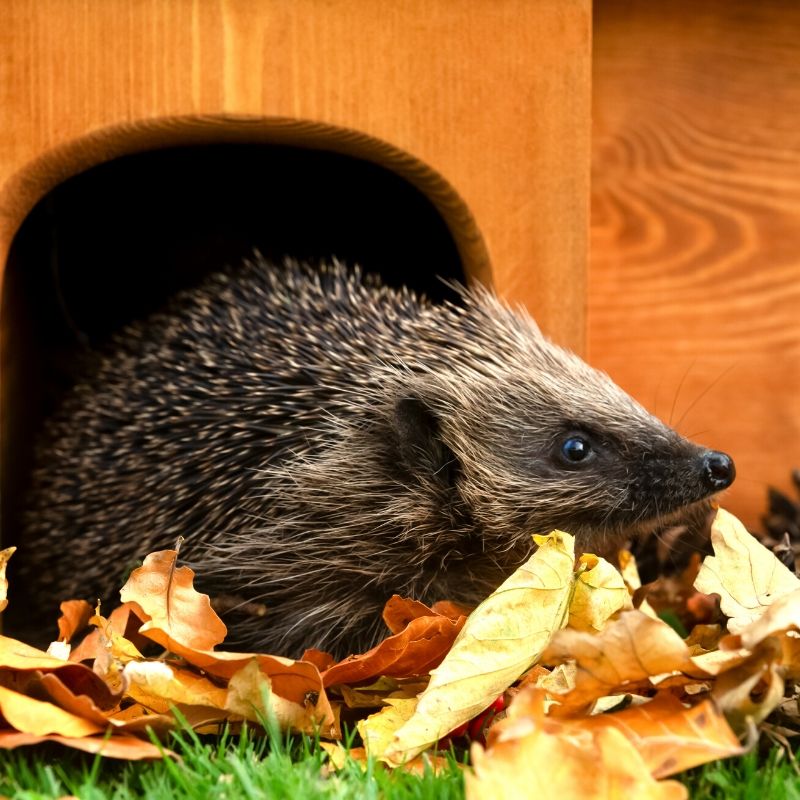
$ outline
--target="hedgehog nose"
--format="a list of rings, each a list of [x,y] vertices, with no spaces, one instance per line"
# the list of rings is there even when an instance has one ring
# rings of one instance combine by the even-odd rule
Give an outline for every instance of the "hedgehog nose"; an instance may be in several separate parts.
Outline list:
[[[703,456],[702,460],[703,466],[703,477],[704,481],[709,488],[715,491],[719,491],[726,488],[731,485],[735,477],[735,466],[733,461],[727,454],[716,451],[707,451]]]

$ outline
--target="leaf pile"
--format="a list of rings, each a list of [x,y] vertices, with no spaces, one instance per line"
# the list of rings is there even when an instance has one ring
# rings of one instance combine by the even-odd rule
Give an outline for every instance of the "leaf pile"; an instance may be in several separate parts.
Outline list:
[[[207,598],[193,588],[194,575],[171,550],[151,554],[121,590],[122,604],[106,617],[83,601],[63,602],[58,639],[46,653],[0,635],[0,748],[49,741],[117,758],[159,758],[166,752],[149,741],[173,728],[176,708],[199,732],[273,716],[283,729],[319,734],[334,769],[343,761],[342,720],[355,723],[365,747],[350,751],[357,758],[373,757],[394,768],[421,769],[438,764],[437,748],[471,743],[472,770],[466,776],[468,797],[474,800],[528,795],[606,797],[636,792],[638,797],[685,798],[684,786],[664,778],[708,761],[741,753],[757,736],[757,726],[778,740],[800,729],[796,683],[800,678],[800,580],[728,513],[720,509],[712,528],[713,553],[699,566],[689,602],[704,610],[719,608],[717,624],[696,624],[685,638],[654,614],[629,554],[621,554],[621,568],[588,553],[575,560],[573,536],[557,531],[536,539],[537,551],[472,613],[446,600],[431,606],[395,596],[386,605],[383,616],[391,635],[371,650],[337,662],[326,653],[309,649],[299,661],[274,655],[217,651],[228,632]],[[0,609],[5,606],[5,564],[11,552],[0,553]],[[70,643],[87,624],[92,630],[74,648]]]

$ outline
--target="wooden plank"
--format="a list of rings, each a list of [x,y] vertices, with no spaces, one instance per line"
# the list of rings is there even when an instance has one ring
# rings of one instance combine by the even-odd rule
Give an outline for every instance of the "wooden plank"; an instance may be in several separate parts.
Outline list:
[[[767,483],[789,490],[789,469],[800,464],[800,9],[799,3],[716,0],[653,3],[648,0],[598,0],[595,7],[594,117],[591,255],[588,297],[589,357],[642,402],[706,444],[731,452],[737,462],[738,480],[723,502],[754,526],[764,508]]]
[[[318,142],[319,126],[337,126],[342,132],[336,147],[379,160],[387,155],[437,201],[456,234],[464,259],[472,273],[493,281],[503,296],[528,304],[544,328],[561,341],[580,349],[584,340],[584,304],[588,217],[590,19],[589,0],[476,0],[468,6],[446,0],[409,0],[394,3],[300,0],[267,3],[250,0],[5,0],[0,35],[0,264],[21,219],[43,192],[71,173],[136,147],[225,138],[228,118],[237,117],[240,137],[269,140],[287,119],[309,124],[307,141]],[[352,130],[388,145],[375,150]]]

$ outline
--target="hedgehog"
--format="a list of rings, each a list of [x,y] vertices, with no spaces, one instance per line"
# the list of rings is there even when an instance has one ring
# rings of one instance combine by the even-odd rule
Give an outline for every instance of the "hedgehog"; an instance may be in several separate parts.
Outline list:
[[[79,597],[111,603],[127,572],[150,551],[171,547],[184,536],[181,558],[195,570],[201,591],[236,599],[225,616],[231,645],[297,657],[312,645],[339,655],[369,648],[382,636],[381,608],[396,593],[430,603],[443,597],[468,606],[476,604],[522,563],[532,549],[532,534],[558,529],[573,533],[581,550],[598,550],[699,507],[734,481],[735,468],[730,456],[693,444],[652,415],[603,374],[545,337],[525,310],[509,308],[485,288],[460,288],[458,300],[437,304],[334,261],[317,267],[290,261],[276,265],[256,256],[237,268],[224,269],[176,295],[164,309],[119,331],[45,424],[38,444],[17,567],[27,598],[24,614],[31,620],[47,601]],[[242,611],[265,607],[265,616]]]

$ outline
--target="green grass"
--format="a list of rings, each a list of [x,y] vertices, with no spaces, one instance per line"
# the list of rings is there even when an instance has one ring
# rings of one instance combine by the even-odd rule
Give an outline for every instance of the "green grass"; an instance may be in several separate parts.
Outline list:
[[[228,800],[235,798],[298,798],[303,800],[351,798],[405,800],[448,800],[463,797],[463,776],[454,761],[445,772],[420,777],[400,772],[389,772],[372,763],[365,770],[351,760],[339,774],[325,769],[326,755],[308,738],[270,740],[245,731],[234,736],[200,737],[184,729],[169,744],[182,760],[125,763],[88,756],[53,746],[45,746],[0,753],[0,795],[28,800],[42,800],[72,795],[87,800],[142,798],[216,798]]]
[[[325,755],[310,738],[270,739],[248,733],[201,738],[183,729],[170,744],[182,760],[125,764],[51,746],[43,746],[0,753],[0,795],[28,800],[42,800],[74,795],[84,800],[126,800],[130,798],[216,798],[226,800],[237,798],[268,798],[398,800],[459,800],[464,797],[463,776],[453,760],[446,772],[419,777],[401,772],[389,772],[373,764],[364,771],[356,762],[349,762],[339,774],[324,769]],[[704,766],[679,777],[689,788],[692,800],[800,800],[800,778],[780,750],[771,750],[765,757],[752,753],[744,757]]]
[[[791,764],[788,755],[779,749],[772,749],[765,755],[752,752],[742,757],[708,764],[678,777],[688,787],[691,800],[800,800],[800,777]]]

